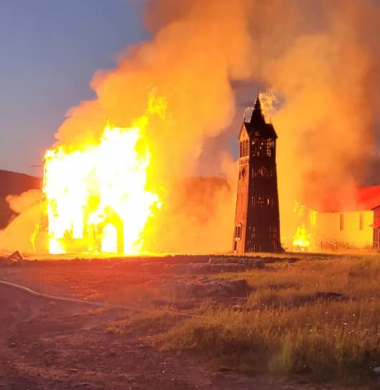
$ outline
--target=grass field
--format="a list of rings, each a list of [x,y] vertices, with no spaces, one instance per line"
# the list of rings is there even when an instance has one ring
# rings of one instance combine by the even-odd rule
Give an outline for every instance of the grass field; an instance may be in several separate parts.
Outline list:
[[[336,390],[341,385],[352,384],[357,388],[380,389],[380,376],[373,370],[380,365],[380,256],[376,254],[358,255],[284,254],[275,258],[265,254],[266,264],[265,268],[220,274],[204,272],[196,267],[209,264],[209,257],[185,256],[174,258],[153,257],[149,259],[120,259],[30,262],[18,267],[3,268],[3,279],[25,285],[50,294],[134,306],[148,311],[138,314],[128,311],[122,313],[120,317],[105,324],[103,334],[106,340],[113,337],[119,340],[129,339],[172,352],[172,356],[192,357],[213,370],[241,372],[245,374],[304,381],[316,388],[315,382],[324,382]],[[219,283],[221,279],[246,279],[249,288],[242,294],[219,295],[217,290],[210,290],[206,297],[182,293],[190,283]],[[183,317],[172,312],[184,312],[194,317]],[[193,265],[196,272],[187,272]],[[218,260],[218,256],[213,255],[212,260]]]
[[[377,380],[373,368],[380,366],[380,258],[375,255],[357,257],[310,257],[291,263],[285,261],[270,264],[264,269],[232,274],[214,275],[218,277],[247,280],[252,290],[249,296],[237,305],[214,305],[211,299],[203,301],[195,313],[203,315],[198,318],[183,319],[163,314],[140,314],[135,316],[129,324],[143,329],[151,326],[154,319],[157,332],[156,339],[164,350],[191,351],[196,353],[218,369],[238,371],[251,374],[290,375],[306,376],[308,380],[351,383],[366,383],[370,380],[373,387]],[[115,327],[113,331],[121,331]]]

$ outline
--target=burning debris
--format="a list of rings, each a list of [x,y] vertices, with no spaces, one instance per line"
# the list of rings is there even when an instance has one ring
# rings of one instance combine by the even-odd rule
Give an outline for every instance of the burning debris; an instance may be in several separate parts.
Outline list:
[[[49,250],[50,254],[75,253],[106,253],[139,254],[143,249],[143,234],[146,223],[160,205],[158,194],[148,188],[147,178],[150,161],[149,146],[146,139],[146,127],[149,122],[149,116],[156,112],[160,106],[152,103],[146,116],[137,120],[131,128],[119,128],[107,124],[98,143],[84,145],[75,149],[62,146],[47,151],[45,157],[43,193],[45,198],[48,229]]]
[[[305,226],[303,224],[300,226],[298,226],[297,230],[294,237],[293,244],[293,252],[304,252],[309,251],[311,236],[311,235],[307,233]]]
[[[22,261],[24,259],[22,255],[21,255],[19,251],[16,251],[12,253],[8,258],[9,260],[16,261]]]

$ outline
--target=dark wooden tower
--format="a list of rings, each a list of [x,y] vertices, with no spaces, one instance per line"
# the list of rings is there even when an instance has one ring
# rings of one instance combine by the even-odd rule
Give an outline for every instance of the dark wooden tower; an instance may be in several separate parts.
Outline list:
[[[261,252],[278,252],[282,251],[280,240],[280,229],[279,206],[277,182],[276,155],[276,143],[277,135],[272,124],[266,122],[262,111],[260,101],[257,97],[251,118],[244,118],[239,137],[239,178],[238,182],[233,247],[234,253]]]

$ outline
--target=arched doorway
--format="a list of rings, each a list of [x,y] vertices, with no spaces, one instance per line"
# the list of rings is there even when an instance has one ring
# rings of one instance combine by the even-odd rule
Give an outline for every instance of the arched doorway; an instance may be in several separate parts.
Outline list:
[[[102,223],[98,224],[97,229],[98,247],[101,252],[116,253],[120,254],[124,253],[124,228],[122,219],[119,216],[112,208],[107,208],[105,211],[106,218],[104,219]]]

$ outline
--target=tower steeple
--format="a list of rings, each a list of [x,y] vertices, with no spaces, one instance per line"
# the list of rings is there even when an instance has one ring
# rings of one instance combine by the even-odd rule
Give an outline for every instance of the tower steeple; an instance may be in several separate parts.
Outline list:
[[[244,120],[239,136],[240,151],[239,160],[239,176],[237,192],[233,249],[235,253],[256,252],[281,252],[280,235],[279,202],[278,197],[276,159],[276,143],[277,135],[272,124],[265,121],[259,97],[256,98],[250,121]]]
[[[259,96],[258,95],[255,101],[254,108],[254,109],[261,112],[261,104]]]
[[[246,122],[246,120],[243,122],[248,123],[254,123],[257,125],[261,125],[265,124],[265,119],[262,110],[261,102],[259,96],[257,96],[257,97],[254,104],[251,116]]]
[[[262,110],[260,99],[261,98],[257,97],[255,102],[254,107],[251,118],[250,123],[254,123],[257,125],[262,124],[260,125],[265,124],[265,120]]]

